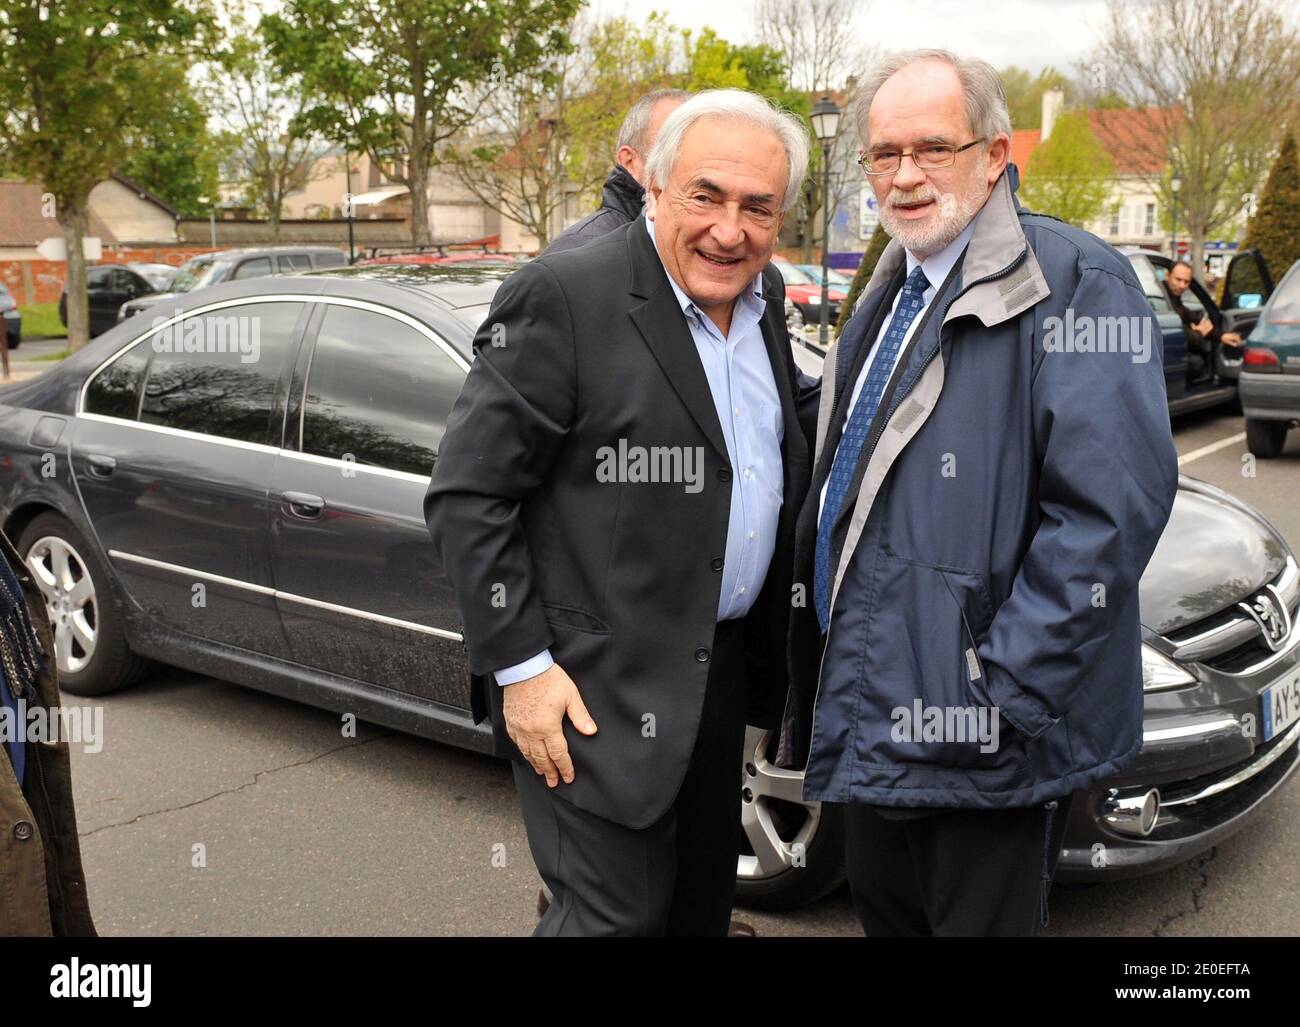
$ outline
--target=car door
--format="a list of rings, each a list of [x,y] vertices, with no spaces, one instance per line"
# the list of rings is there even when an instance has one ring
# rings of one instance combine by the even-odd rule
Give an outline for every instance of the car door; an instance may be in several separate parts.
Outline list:
[[[1253,248],[1237,253],[1230,261],[1225,275],[1221,311],[1224,331],[1237,331],[1245,338],[1255,326],[1263,307],[1273,292],[1274,283],[1266,261],[1257,249]]]
[[[394,310],[353,300],[323,300],[313,323],[314,347],[304,354],[292,388],[285,448],[275,462],[271,488],[272,554],[279,607],[296,662],[335,674],[463,708],[465,675],[458,609],[424,521],[423,501],[448,414],[464,382],[468,364],[424,324]]]
[[[1181,319],[1173,310],[1161,281],[1165,269],[1156,266],[1145,254],[1131,253],[1129,259],[1149,304],[1158,322],[1162,339],[1163,368],[1168,400],[1173,401],[1183,397],[1187,389],[1188,345]]]
[[[282,433],[285,394],[310,305],[299,300],[259,298],[200,306],[149,331],[91,374],[80,397],[72,450],[73,473],[91,525],[129,598],[167,629],[257,652],[283,654],[287,645],[274,603],[268,537],[268,485]]]
[[[114,280],[117,269],[107,265],[87,270],[87,287],[89,330],[92,336],[101,334],[116,323],[117,313],[123,301],[119,297],[120,283]]]

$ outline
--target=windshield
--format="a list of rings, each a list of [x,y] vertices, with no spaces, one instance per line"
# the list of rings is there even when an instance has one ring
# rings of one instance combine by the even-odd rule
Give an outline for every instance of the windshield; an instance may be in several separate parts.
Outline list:
[[[792,264],[782,261],[773,261],[774,265],[779,271],[786,285],[810,285],[817,284],[805,273]]]
[[[1297,263],[1283,280],[1273,295],[1267,319],[1271,323],[1300,323],[1300,263]]]
[[[231,266],[231,262],[204,257],[191,259],[178,268],[170,285],[170,291],[176,293],[189,292],[221,280]]]
[[[851,283],[850,279],[838,270],[831,268],[828,275],[828,285],[838,287],[848,287]],[[821,284],[821,268],[814,265],[798,265],[799,269],[803,271],[817,284]]]

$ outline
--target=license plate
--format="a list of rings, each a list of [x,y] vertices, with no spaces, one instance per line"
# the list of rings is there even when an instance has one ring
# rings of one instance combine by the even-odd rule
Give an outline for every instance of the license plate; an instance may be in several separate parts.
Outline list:
[[[1300,718],[1300,670],[1296,670],[1260,692],[1261,704],[1262,735],[1265,742],[1276,736]]]

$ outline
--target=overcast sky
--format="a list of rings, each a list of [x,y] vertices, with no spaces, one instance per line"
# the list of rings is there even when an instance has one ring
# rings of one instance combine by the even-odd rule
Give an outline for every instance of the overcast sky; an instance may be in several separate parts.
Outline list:
[[[1105,0],[865,0],[861,0],[862,37],[886,50],[927,46],[947,47],[965,55],[982,57],[1000,68],[1013,63],[1036,72],[1049,64],[1070,75],[1092,49],[1105,12]],[[673,23],[686,28],[712,27],[727,38],[739,41],[750,39],[756,0],[591,0],[589,9],[599,16],[623,14],[639,18],[656,9],[665,13]]]

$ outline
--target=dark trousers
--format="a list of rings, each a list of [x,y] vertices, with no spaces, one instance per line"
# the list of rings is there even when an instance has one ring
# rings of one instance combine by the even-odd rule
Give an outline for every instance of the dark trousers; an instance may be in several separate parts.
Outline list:
[[[847,864],[851,895],[866,936],[1032,936],[1046,919],[1046,906],[1072,799],[1067,795],[1050,811],[1046,804],[1003,810],[945,810],[917,818],[891,819],[863,805],[845,806]]]
[[[534,932],[535,936],[726,936],[730,922],[741,834],[739,784],[746,715],[743,635],[739,623],[725,621],[717,627],[697,739],[680,790],[666,814],[647,829],[631,829],[574,807],[553,790],[529,765],[515,762],[513,768],[530,849],[542,878],[553,895],[548,909]],[[582,774],[582,764],[575,760],[575,773]]]

